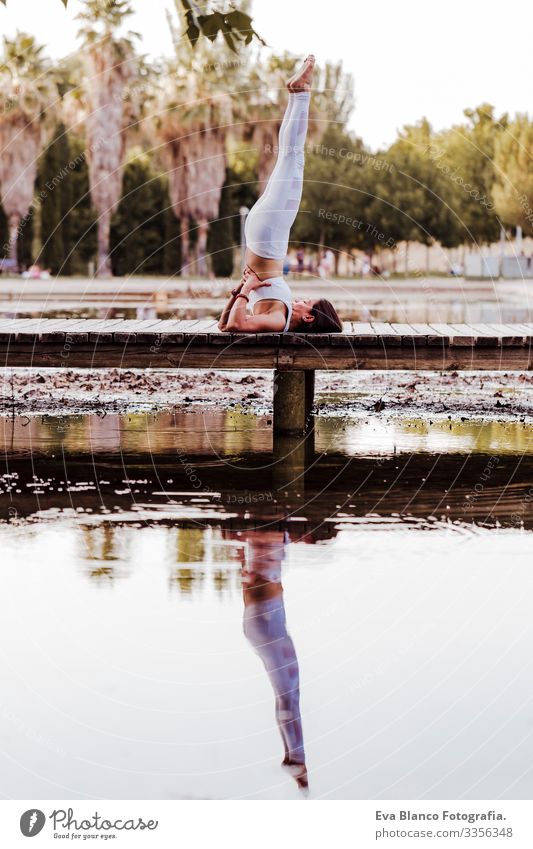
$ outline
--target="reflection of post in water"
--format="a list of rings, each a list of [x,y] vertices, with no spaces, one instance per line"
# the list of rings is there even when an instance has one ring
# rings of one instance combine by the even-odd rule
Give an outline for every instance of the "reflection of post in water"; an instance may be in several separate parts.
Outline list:
[[[278,491],[281,496],[285,493],[290,497],[297,498],[303,505],[305,498],[305,470],[312,463],[314,455],[314,430],[312,429],[304,436],[297,437],[285,436],[279,436],[275,439],[273,449],[273,456],[272,479],[274,488]]]
[[[239,536],[240,540],[247,543],[247,557],[242,553],[244,610],[243,625],[245,635],[263,662],[275,694],[275,712],[284,747],[283,767],[291,773],[300,789],[306,790],[308,786],[300,708],[299,667],[293,642],[287,631],[281,576],[281,569],[285,554],[286,545],[289,541],[288,534],[276,531],[257,531],[244,531]]]

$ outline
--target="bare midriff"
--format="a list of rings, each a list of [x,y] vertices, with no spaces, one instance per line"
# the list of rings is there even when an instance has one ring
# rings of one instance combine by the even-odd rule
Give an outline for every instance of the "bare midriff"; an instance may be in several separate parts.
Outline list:
[[[273,277],[279,277],[283,276],[283,261],[268,259],[259,256],[247,248],[245,255],[245,262],[256,274],[262,280],[267,280]],[[254,310],[255,315],[278,312],[281,304],[285,317],[287,314],[287,309],[286,305],[277,300],[264,299],[255,303]]]
[[[260,279],[265,280],[271,277],[278,277],[283,275],[283,261],[264,258],[257,255],[247,248],[245,255],[245,262],[256,274]]]

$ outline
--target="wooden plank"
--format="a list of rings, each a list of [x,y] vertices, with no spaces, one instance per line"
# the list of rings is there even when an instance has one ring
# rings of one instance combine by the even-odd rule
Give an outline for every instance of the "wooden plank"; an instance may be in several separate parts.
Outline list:
[[[124,326],[126,320],[122,319],[86,319],[67,323],[69,324],[65,328],[65,343],[79,343],[83,341],[83,334],[88,332],[88,338],[89,342],[98,343],[112,341],[115,329],[119,329]]]
[[[35,323],[36,319],[5,319],[0,322],[0,339],[3,341],[15,341],[17,332],[20,332],[23,328],[28,327]]]
[[[30,336],[40,337],[40,330],[44,327],[49,328],[53,328],[62,323],[61,320],[39,319],[35,319],[18,326],[16,329],[12,327],[13,333],[5,335],[10,335],[13,341],[20,337],[24,338]],[[9,328],[9,324],[6,324],[6,332]]]
[[[238,345],[248,345],[248,346],[257,344],[257,334],[253,333],[231,333],[231,344]]]
[[[281,343],[284,347],[287,346],[301,346],[307,344],[306,339],[306,334],[290,332],[285,332],[281,334]]]
[[[37,324],[27,326],[17,333],[17,344],[33,340],[35,344],[40,341],[56,340],[61,339],[65,341],[65,344],[75,342],[84,342],[88,341],[88,331],[87,324],[88,320],[84,319],[41,319]]]
[[[372,321],[371,325],[378,337],[378,345],[382,347],[393,346],[400,346],[402,343],[401,335],[398,334],[390,323],[384,322]]]
[[[281,333],[264,332],[266,333],[257,333],[257,344],[267,346],[280,346],[282,342],[282,338],[283,334]]]
[[[401,336],[402,341],[402,345],[420,346],[427,345],[427,335],[425,334],[417,333],[414,329],[412,325],[405,323],[392,323],[392,328],[397,334]]]
[[[476,334],[466,325],[458,325],[436,324],[430,323],[430,326],[438,332],[446,333],[448,336],[448,345],[455,347],[472,347],[475,343]],[[468,328],[467,330],[462,330],[459,328]]]
[[[304,333],[305,339],[310,345],[317,347],[325,347],[331,344],[330,333]]]
[[[185,324],[189,324],[189,322],[184,322],[173,319],[167,319],[158,321],[157,331],[154,335],[153,344],[157,347],[163,344],[183,344],[184,338],[184,334],[183,330],[179,328]]]
[[[119,320],[112,320],[106,323],[102,320],[80,319],[42,319],[38,325],[25,327],[22,332],[17,333],[17,342],[21,343],[33,337],[35,342],[44,342],[64,340],[66,344],[77,343],[88,341],[89,332],[91,328],[104,324],[116,325]],[[109,341],[112,337],[108,333]]]
[[[366,322],[352,321],[350,324],[350,330],[351,334],[356,335],[365,335],[375,337],[378,335],[370,322]]]
[[[190,344],[190,336],[192,329],[197,323],[197,321],[168,319],[162,321],[158,327],[159,340],[160,344],[168,344],[173,345]]]
[[[430,324],[420,323],[414,323],[411,325],[417,336],[421,335],[425,336],[428,345],[439,346],[444,346],[449,344],[448,337],[447,335],[441,332],[437,332]]]
[[[351,343],[350,339],[351,329],[351,322],[342,322],[343,328],[341,332],[337,333],[330,333],[330,339],[332,346],[350,347],[352,343]]]
[[[529,346],[533,346],[533,324],[529,323],[523,323],[516,325],[509,325],[514,328],[519,328],[519,332],[524,332],[524,344]]]
[[[113,331],[113,338],[118,342],[126,342],[149,341],[153,340],[154,335],[157,331],[157,327],[162,321],[154,318],[142,320],[122,320],[120,324]]]
[[[231,344],[231,334],[227,332],[221,331],[209,333],[209,344],[223,346]]]
[[[351,328],[348,334],[353,345],[358,346],[364,346],[368,345],[377,346],[378,342],[378,336],[370,322],[350,322]]]
[[[500,339],[500,343],[503,347],[508,345],[513,346],[517,345],[520,346],[526,344],[526,338],[528,335],[526,331],[522,329],[520,325],[512,325],[491,323],[490,326],[494,331],[498,333]]]
[[[185,341],[191,345],[203,345],[209,343],[209,332],[210,330],[214,331],[217,326],[217,322],[213,319],[202,319],[191,322],[184,322],[184,324],[188,324],[190,326],[183,331],[186,337]]]
[[[476,334],[476,344],[481,346],[490,347],[499,347],[501,343],[499,335],[497,334],[492,326],[485,324],[473,324],[468,326],[470,326]]]
[[[214,346],[157,346],[145,344],[121,345],[114,342],[95,345],[91,343],[71,344],[68,354],[68,367],[176,368],[239,369],[278,368],[296,370],[324,369],[341,370],[359,369],[456,370],[462,369],[531,370],[533,366],[533,354],[529,347],[512,346],[492,348],[474,347],[391,346],[384,350],[382,346],[352,347],[333,346],[325,351],[308,345],[287,347],[256,345],[251,359],[249,349],[240,345]],[[46,344],[0,344],[0,364],[5,367],[26,366],[60,367],[65,365],[65,344],[50,342]]]
[[[511,335],[516,335],[517,337],[521,337],[523,341],[522,344],[527,345],[533,345],[533,331],[529,329],[527,325],[518,323],[512,323],[514,324],[496,325],[498,327],[503,327],[507,328]]]

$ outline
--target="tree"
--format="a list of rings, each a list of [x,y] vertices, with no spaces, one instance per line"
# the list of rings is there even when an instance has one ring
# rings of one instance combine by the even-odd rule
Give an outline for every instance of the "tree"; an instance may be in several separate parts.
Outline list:
[[[493,193],[496,210],[504,223],[511,227],[521,226],[526,234],[533,235],[533,124],[526,115],[519,114],[509,125],[506,132],[500,133],[497,140],[495,154],[495,181]]]
[[[65,263],[70,264],[72,274],[87,274],[87,263],[94,262],[97,251],[97,235],[96,212],[91,205],[91,199],[89,187],[89,173],[86,147],[82,138],[74,134],[69,134],[69,149],[70,163],[69,174],[65,182],[73,200],[67,207],[69,211],[67,217],[63,221],[63,226],[69,234],[69,243],[65,243]]]
[[[247,14],[236,9],[227,12],[215,11],[207,13],[201,10],[198,4],[192,0],[180,0],[186,23],[185,34],[192,46],[196,44],[201,34],[213,42],[221,33],[229,48],[236,53],[239,45],[244,44],[248,45],[254,37],[262,44],[266,44],[252,26],[252,18]],[[120,0],[98,0],[99,6],[105,9],[109,9],[120,4]],[[69,0],[61,0],[66,9]],[[7,0],[0,0],[5,7]]]
[[[124,36],[118,36],[117,32],[126,18],[134,13],[128,0],[115,0],[109,3],[98,0],[84,0],[84,10],[78,16],[82,23],[80,33],[84,42],[83,56],[86,72],[84,93],[88,110],[86,120],[90,185],[92,202],[98,213],[98,227],[97,276],[108,276],[112,272],[109,251],[109,243],[111,218],[120,200],[123,168],[126,143],[126,128],[129,118],[129,97],[126,87],[133,79],[135,72],[133,41],[137,34],[129,32]]]
[[[40,212],[40,232],[42,247],[40,258],[42,265],[51,270],[53,274],[70,274],[71,227],[72,185],[70,178],[70,156],[68,138],[64,125],[60,122],[52,140],[41,156],[38,169],[37,196]]]
[[[436,168],[428,153],[434,140],[430,125],[426,119],[422,119],[418,124],[404,127],[397,140],[382,154],[377,154],[386,166],[379,170],[375,191],[376,195],[370,214],[380,230],[395,243],[402,241],[407,243],[406,258],[409,241],[417,241],[430,246],[436,240],[448,247],[460,244],[464,237],[459,219],[454,210],[454,195],[456,188],[452,182]]]
[[[367,230],[371,222],[368,211],[373,201],[370,177],[364,165],[365,153],[362,141],[333,123],[326,130],[319,143],[313,145],[306,155],[304,186],[301,207],[291,234],[292,239],[320,249],[327,247],[339,251],[356,247],[363,248],[367,245],[369,234]]]
[[[157,274],[164,272],[165,222],[165,212],[169,205],[167,183],[155,171],[148,157],[136,151],[124,169],[123,196],[113,217],[111,229],[111,254],[114,274],[121,275],[137,273]]]
[[[152,123],[154,134],[161,147],[161,155],[169,182],[169,192],[172,208],[180,223],[182,268],[191,268],[190,241],[191,227],[194,221],[197,228],[197,271],[203,275],[207,273],[207,241],[210,221],[218,216],[221,193],[226,173],[226,137],[232,114],[230,97],[225,92],[235,66],[235,62],[229,62],[228,48],[218,53],[219,62],[213,63],[211,51],[200,45],[193,51],[180,35],[179,31],[170,20],[175,50],[175,57],[164,65],[163,81],[154,88],[151,111],[155,113]]]
[[[483,104],[476,108],[464,110],[468,123],[453,127],[438,134],[427,152],[436,168],[448,181],[450,193],[453,197],[453,208],[463,232],[464,239],[478,244],[493,242],[499,237],[500,223],[496,213],[492,193],[495,176],[495,152],[498,138],[507,126],[507,115],[495,119],[493,107],[488,104]]]
[[[222,189],[218,214],[218,218],[212,222],[210,227],[207,246],[211,260],[214,276],[230,277],[233,271],[233,251],[234,247],[233,228],[233,191],[231,171],[227,170],[225,183]]]
[[[42,57],[43,47],[38,45],[33,36],[18,31],[14,39],[4,38],[2,61],[0,65],[0,188],[1,200],[8,219],[9,235],[9,257],[17,261],[17,246],[22,221],[28,213],[32,203],[37,172],[37,161],[51,121],[52,107],[57,97],[57,90],[48,62]]]

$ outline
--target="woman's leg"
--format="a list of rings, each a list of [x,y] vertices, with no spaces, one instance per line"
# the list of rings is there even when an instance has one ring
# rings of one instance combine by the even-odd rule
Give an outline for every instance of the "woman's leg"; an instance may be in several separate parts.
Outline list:
[[[299,208],[303,187],[304,157],[305,142],[307,133],[310,98],[310,91],[303,91],[289,94],[289,100],[279,134],[278,154],[275,166],[270,176],[265,190],[248,215],[245,228],[246,243],[251,251],[261,257],[281,261],[286,257],[290,232]]]
[[[267,672],[275,694],[276,719],[283,743],[285,756],[284,763],[292,763],[305,764],[305,757],[302,724],[300,712],[299,667],[293,642],[287,631],[283,599],[280,595],[274,604],[256,602],[252,608],[245,607],[243,627],[245,635],[260,657]]]

